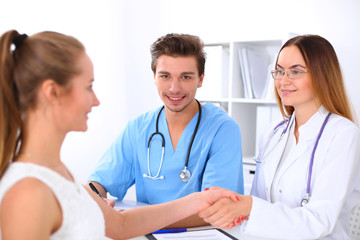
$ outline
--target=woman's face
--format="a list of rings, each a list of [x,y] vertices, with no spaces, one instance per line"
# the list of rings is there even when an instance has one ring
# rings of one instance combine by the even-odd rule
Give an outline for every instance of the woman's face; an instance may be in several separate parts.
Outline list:
[[[93,65],[89,57],[85,53],[78,59],[78,66],[81,70],[79,74],[69,81],[70,89],[62,96],[60,105],[61,109],[58,113],[58,124],[63,127],[65,132],[72,131],[86,131],[87,127],[88,113],[90,113],[93,106],[98,106],[100,103],[95,94],[92,87],[94,80]]]
[[[297,110],[310,110],[317,109],[316,106],[311,87],[311,76],[307,71],[309,70],[306,65],[304,59],[301,54],[300,50],[296,46],[292,45],[284,48],[282,50],[279,54],[276,70],[290,71],[295,70],[295,73],[300,73],[296,79],[290,79],[285,72],[284,76],[280,79],[275,80],[275,84],[277,92],[281,99],[283,105],[288,106],[293,106],[297,112]]]

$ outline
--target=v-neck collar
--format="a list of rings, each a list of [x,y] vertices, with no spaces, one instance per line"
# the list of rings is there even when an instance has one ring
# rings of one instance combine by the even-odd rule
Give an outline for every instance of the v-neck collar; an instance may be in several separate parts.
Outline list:
[[[171,149],[172,153],[176,153],[178,152],[182,153],[186,151],[186,153],[193,133],[195,129],[199,113],[199,111],[198,111],[187,125],[183,131],[181,135],[177,144],[176,150],[174,149],[170,135],[169,128],[166,118],[165,111],[162,112],[159,121],[159,131],[164,133],[165,142],[170,144],[167,145],[171,145]],[[161,129],[163,126],[164,130]]]

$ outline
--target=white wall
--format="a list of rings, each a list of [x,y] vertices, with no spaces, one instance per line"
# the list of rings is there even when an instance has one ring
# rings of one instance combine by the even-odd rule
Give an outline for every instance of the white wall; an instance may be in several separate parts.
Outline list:
[[[169,32],[198,34],[205,42],[217,42],[233,40],[272,39],[283,38],[289,32],[302,34],[309,33],[322,35],[330,41],[337,51],[344,74],[348,92],[358,116],[360,116],[360,79],[358,70],[360,63],[358,56],[360,56],[360,0],[305,0],[301,1],[285,0],[265,0],[261,1],[251,0],[246,1],[242,0],[129,0],[66,0],[58,1],[36,0],[29,1],[25,0],[0,0],[0,33],[13,28],[29,34],[45,30],[58,31],[75,36],[84,43],[95,66],[95,81],[94,88],[101,102],[100,106],[94,109],[90,116],[89,129],[86,133],[70,133],[65,141],[62,152],[62,158],[81,182],[85,182],[87,177],[102,154],[123,128],[128,120],[161,104],[154,86],[150,63],[149,47],[156,38]]]

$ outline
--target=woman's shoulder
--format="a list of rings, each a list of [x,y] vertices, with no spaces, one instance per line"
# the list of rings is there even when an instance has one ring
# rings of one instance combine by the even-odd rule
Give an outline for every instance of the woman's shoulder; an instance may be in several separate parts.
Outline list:
[[[48,200],[54,196],[52,190],[42,181],[34,177],[30,176],[27,177],[25,176],[14,183],[8,190],[5,194],[4,199],[8,197],[13,200],[10,201],[21,207],[21,203],[25,204],[28,202],[40,202],[44,203]]]
[[[20,162],[15,162],[10,164],[10,165],[6,171],[0,182],[0,196],[2,196],[11,188],[17,184],[21,182],[29,182],[33,184],[37,182],[51,190],[57,189],[63,184],[68,184],[67,180],[56,172],[52,170],[45,167],[30,163]],[[34,179],[30,181],[29,179]]]
[[[323,140],[324,138],[327,142],[332,143],[336,145],[355,143],[360,143],[360,131],[358,127],[355,123],[348,119],[339,115],[332,113],[324,129],[323,136]]]
[[[354,122],[346,118],[336,114],[331,114],[331,116],[328,123],[331,127],[332,130],[343,131],[348,131],[353,132],[358,134],[360,133],[359,128]]]
[[[24,176],[15,182],[11,182],[6,176],[2,180],[5,184],[8,180],[11,183],[7,189],[2,189],[1,198],[1,209],[0,211],[5,213],[4,215],[6,219],[1,219],[9,222],[13,222],[21,225],[27,223],[25,224],[34,231],[39,231],[36,229],[40,224],[42,227],[41,231],[47,231],[51,232],[51,230],[60,226],[61,222],[61,209],[53,192],[43,181],[33,177]],[[43,223],[34,222],[35,225],[31,225],[28,219],[41,219]],[[45,230],[46,226],[48,226],[49,230]]]
[[[16,183],[26,178],[33,177],[34,173],[39,169],[36,165],[27,163],[18,162],[14,162],[9,165],[4,174],[1,180],[0,185],[0,195],[4,189],[6,189],[11,187]]]

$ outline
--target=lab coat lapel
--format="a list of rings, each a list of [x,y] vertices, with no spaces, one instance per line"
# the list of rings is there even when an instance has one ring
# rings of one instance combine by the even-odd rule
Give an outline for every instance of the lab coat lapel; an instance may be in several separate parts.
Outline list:
[[[289,136],[289,131],[287,130],[286,132],[279,142],[278,141],[282,132],[285,129],[283,128],[277,130],[277,132],[273,137],[273,138],[270,142],[269,147],[266,151],[271,151],[265,160],[266,167],[266,171],[264,171],[265,182],[270,184],[266,186],[269,190],[271,185],[278,167],[281,158],[288,138]],[[267,197],[270,201],[270,191],[267,191]],[[290,121],[289,126],[292,124],[293,118],[291,118]],[[263,154],[266,155],[267,153]]]
[[[325,119],[325,115],[328,113],[321,108],[322,109],[313,115],[306,124],[306,127],[304,124],[304,129],[299,130],[300,132],[300,140],[296,147],[295,147],[294,151],[289,154],[288,157],[279,171],[279,177],[281,178],[283,174],[287,171],[289,167],[293,164],[307,151],[311,148],[312,149],[323,121]],[[323,112],[325,112],[325,114],[320,114]],[[290,134],[293,134],[292,130]],[[310,154],[309,156],[309,162],[310,160]],[[292,137],[294,136],[289,136]]]
[[[296,147],[295,147],[294,151],[290,153],[287,157],[288,158],[283,160],[286,162],[284,162],[282,167],[280,168],[278,173],[279,177],[280,178],[281,178],[283,174],[287,171],[289,167],[297,161],[304,153],[308,149],[309,145],[309,144],[308,140],[306,143],[300,144]],[[292,137],[294,136],[290,136],[288,137]],[[291,134],[293,134],[292,132]]]

